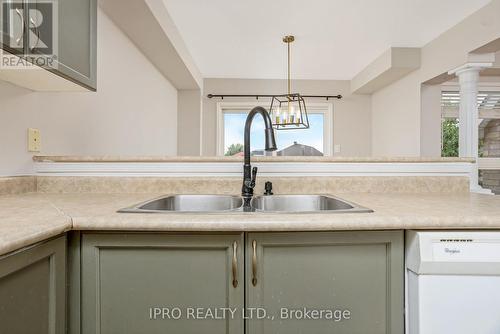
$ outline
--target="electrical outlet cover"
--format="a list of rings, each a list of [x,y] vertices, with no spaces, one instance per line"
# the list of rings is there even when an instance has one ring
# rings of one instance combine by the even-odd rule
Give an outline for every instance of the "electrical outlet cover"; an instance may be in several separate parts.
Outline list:
[[[28,130],[28,151],[31,152],[40,152],[41,148],[41,141],[40,132],[38,129],[30,128]]]

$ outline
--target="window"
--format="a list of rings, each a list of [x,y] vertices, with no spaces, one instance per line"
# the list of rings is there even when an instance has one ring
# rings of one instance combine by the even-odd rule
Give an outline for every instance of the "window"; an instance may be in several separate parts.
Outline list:
[[[278,151],[274,154],[285,156],[312,156],[331,155],[333,126],[332,115],[333,105],[329,103],[307,103],[307,108],[310,126],[310,129],[292,130],[285,130],[275,131],[275,135]],[[222,102],[218,104],[218,118],[217,135],[218,139],[217,148],[217,154],[230,156],[235,155],[241,155],[243,150],[244,136],[244,125],[248,112],[258,104]],[[265,155],[270,153],[264,151],[264,123],[261,116],[257,115],[252,124],[251,135],[251,155]]]
[[[500,91],[496,88],[484,88],[479,91],[477,99],[479,114],[479,140],[478,144],[480,157],[500,157],[500,138],[498,134],[500,122]],[[460,94],[458,90],[446,90],[441,92],[442,126],[442,157],[458,157],[458,152],[459,132],[458,128],[459,124],[458,116],[459,112]]]
[[[442,135],[441,156],[444,157],[459,157],[459,124],[457,118],[442,118],[442,126],[441,130]]]

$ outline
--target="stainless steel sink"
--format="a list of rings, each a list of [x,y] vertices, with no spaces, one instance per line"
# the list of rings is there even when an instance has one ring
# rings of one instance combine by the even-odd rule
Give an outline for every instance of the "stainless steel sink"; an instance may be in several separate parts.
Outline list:
[[[371,210],[360,206],[334,197],[322,195],[274,195],[270,196],[257,196],[252,199],[252,206],[256,211],[271,212],[288,212],[295,213],[330,212],[341,213],[354,212],[358,213],[365,212],[374,212]]]
[[[119,210],[119,212],[147,213],[164,212],[215,212],[235,210],[242,206],[242,198],[238,196],[222,195],[173,195],[171,196],[154,199],[131,207]]]
[[[172,195],[151,200],[120,210],[117,212],[134,213],[140,213],[193,212],[215,213],[220,212],[235,212],[242,211],[243,202],[241,197],[237,196],[223,195]],[[331,196],[321,195],[273,195],[269,196],[258,196],[253,198],[251,204],[252,208],[258,212],[266,212],[313,213],[317,212],[330,213],[351,213],[374,212],[371,210],[360,206]]]

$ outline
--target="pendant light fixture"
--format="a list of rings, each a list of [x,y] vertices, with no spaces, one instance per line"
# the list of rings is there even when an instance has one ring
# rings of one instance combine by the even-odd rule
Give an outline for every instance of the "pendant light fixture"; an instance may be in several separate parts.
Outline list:
[[[287,86],[288,90],[287,94],[272,96],[271,105],[269,110],[273,125],[276,130],[284,130],[305,129],[309,128],[309,122],[304,99],[299,93],[291,93],[291,58],[290,45],[296,38],[292,35],[283,36],[283,42],[287,44],[287,53],[288,57],[287,62]]]

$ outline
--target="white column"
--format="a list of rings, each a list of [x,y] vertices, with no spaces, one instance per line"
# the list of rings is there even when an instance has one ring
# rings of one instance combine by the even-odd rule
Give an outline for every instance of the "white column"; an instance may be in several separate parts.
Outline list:
[[[478,181],[478,161],[479,157],[478,150],[478,136],[479,132],[478,127],[478,107],[477,100],[478,90],[479,72],[485,68],[493,65],[490,63],[468,63],[448,73],[457,75],[459,79],[460,89],[459,127],[459,157],[473,158],[476,162],[472,168],[470,180],[471,184],[471,191],[485,193],[490,193],[492,192],[479,186]]]
[[[460,87],[459,129],[459,157],[478,157],[478,130],[477,126],[478,112],[477,100],[478,88],[479,72],[481,69],[477,67],[468,67],[455,72],[459,79]]]

